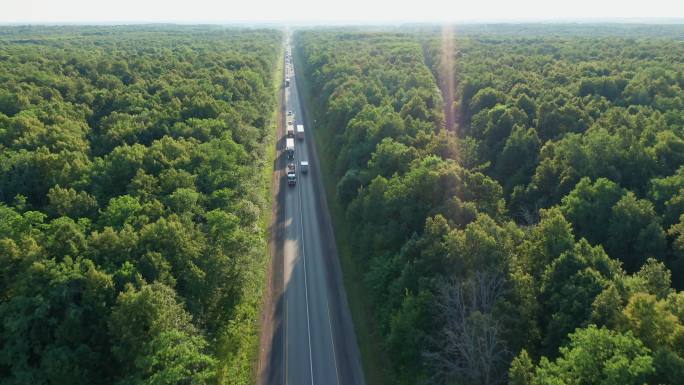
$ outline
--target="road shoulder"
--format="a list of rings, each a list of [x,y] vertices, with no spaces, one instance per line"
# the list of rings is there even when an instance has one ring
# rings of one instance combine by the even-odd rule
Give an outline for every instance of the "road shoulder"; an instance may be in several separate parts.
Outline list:
[[[283,244],[284,227],[282,223],[285,194],[284,182],[281,176],[282,169],[279,165],[283,150],[283,144],[285,133],[285,90],[283,86],[284,72],[283,68],[284,54],[284,46],[281,54],[278,74],[276,80],[278,85],[275,151],[273,162],[271,180],[271,190],[274,197],[271,207],[270,220],[268,227],[269,235],[268,250],[270,258],[268,269],[260,322],[260,339],[257,369],[257,384],[264,385],[270,385],[284,383],[282,374],[284,369],[283,334],[283,321],[280,317],[284,312],[283,294],[284,282],[284,256],[282,248],[278,246]]]

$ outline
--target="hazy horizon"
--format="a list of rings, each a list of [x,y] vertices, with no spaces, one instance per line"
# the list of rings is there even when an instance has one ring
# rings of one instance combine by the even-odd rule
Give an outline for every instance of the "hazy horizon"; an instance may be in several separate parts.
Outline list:
[[[0,21],[0,26],[102,26],[151,25],[208,26],[283,26],[287,27],[310,26],[388,26],[409,24],[424,25],[437,25],[442,24],[465,25],[508,24],[512,25],[521,24],[566,24],[589,25],[593,24],[676,25],[684,24],[684,18],[608,18],[536,19],[481,19],[442,21],[396,20],[392,21],[382,20],[366,20],[362,21],[350,20],[313,21],[263,20],[243,20],[239,21],[225,20],[123,20],[102,21],[94,20],[70,21]]]
[[[65,0],[61,1],[37,0],[8,0],[0,17],[0,24],[150,24],[159,23],[192,24],[360,24],[437,23],[451,22],[458,23],[593,22],[656,23],[684,23],[684,4],[666,0],[655,0],[648,2],[631,0],[625,1],[611,0],[600,2],[589,0],[557,3],[539,0],[472,2],[462,3],[446,0],[424,0],[419,2],[401,3],[384,0],[370,2],[362,0],[332,1],[298,0],[281,1],[277,0],[255,0],[238,4],[225,3],[212,0],[197,0],[190,2],[175,0],[149,0],[145,1],[121,0],[117,2],[98,0]]]

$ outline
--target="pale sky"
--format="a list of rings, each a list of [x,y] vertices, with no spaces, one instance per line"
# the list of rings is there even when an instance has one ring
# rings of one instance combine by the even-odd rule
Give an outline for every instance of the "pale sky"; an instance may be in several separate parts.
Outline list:
[[[595,19],[608,18],[684,18],[684,0],[471,0],[291,0],[0,0],[0,23],[67,23],[146,22],[215,23],[253,21],[276,22],[374,22],[411,21],[424,22],[447,21],[489,21]]]

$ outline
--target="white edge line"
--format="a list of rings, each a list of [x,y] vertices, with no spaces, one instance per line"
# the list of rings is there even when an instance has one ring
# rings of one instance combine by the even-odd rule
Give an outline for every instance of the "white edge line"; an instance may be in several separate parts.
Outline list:
[[[287,353],[288,329],[288,301],[286,287],[285,277],[283,277],[283,292],[284,300],[285,320],[284,325],[283,352],[285,359],[283,373],[283,384],[287,385],[288,361],[289,357]],[[287,90],[285,90],[284,95],[284,105],[287,110],[288,107],[288,99]],[[284,268],[283,273],[286,274],[287,268],[287,264],[285,260],[285,253],[283,249],[283,260]],[[286,43],[285,52],[287,49],[287,45]],[[285,55],[283,53],[283,61]],[[283,121],[282,120],[278,122],[278,124]],[[282,174],[278,175],[282,177]]]
[[[330,312],[329,303],[326,298],[326,305],[328,314],[328,318],[330,331],[331,341],[333,353],[334,362],[336,371],[337,385],[341,384],[340,383],[339,370],[337,363],[336,357],[336,353],[334,341],[334,335],[332,329],[331,319]]]
[[[308,290],[307,276],[306,263],[306,256],[304,242],[303,216],[302,211],[302,205],[301,190],[300,186],[297,186],[300,207],[300,219],[301,241],[301,246],[304,269],[305,297],[306,303],[307,325],[308,339],[309,351],[311,384],[314,384],[313,370],[312,359],[311,342],[310,321],[309,311]],[[293,82],[293,79],[291,79],[291,86]]]

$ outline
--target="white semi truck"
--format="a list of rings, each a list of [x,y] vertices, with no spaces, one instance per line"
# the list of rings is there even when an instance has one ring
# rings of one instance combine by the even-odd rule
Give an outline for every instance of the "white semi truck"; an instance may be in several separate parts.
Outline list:
[[[287,137],[290,138],[294,138],[295,134],[294,124],[293,126],[292,122],[288,122],[287,129]]]
[[[294,139],[292,138],[286,138],[286,149],[287,155],[289,159],[293,159],[294,158],[295,146]]]
[[[297,124],[297,137],[299,140],[303,140],[304,138],[304,126],[303,124],[299,124],[298,126]]]

